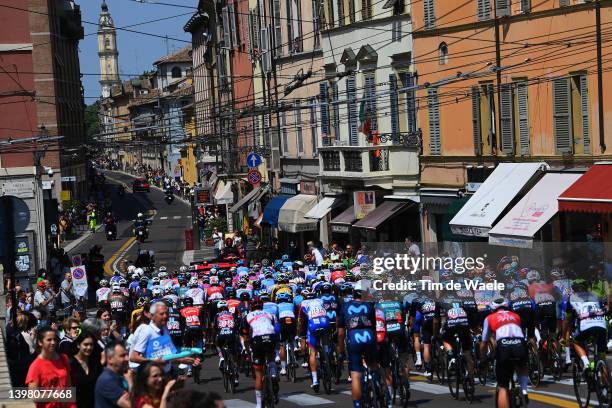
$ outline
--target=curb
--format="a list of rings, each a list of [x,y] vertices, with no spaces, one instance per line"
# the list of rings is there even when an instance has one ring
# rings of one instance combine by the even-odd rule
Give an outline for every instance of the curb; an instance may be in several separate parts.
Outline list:
[[[76,247],[89,238],[93,236],[89,230],[88,229],[86,233],[85,233],[80,237],[72,241],[71,241],[66,245],[62,247],[59,248],[63,249],[67,253],[71,251]],[[102,225],[98,225],[96,228],[96,234],[102,227]]]

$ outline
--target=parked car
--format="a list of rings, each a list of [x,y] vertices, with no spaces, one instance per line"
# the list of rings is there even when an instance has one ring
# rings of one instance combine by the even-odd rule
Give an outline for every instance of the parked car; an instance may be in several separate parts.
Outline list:
[[[147,180],[143,179],[135,179],[133,183],[133,192],[150,192],[150,186]]]

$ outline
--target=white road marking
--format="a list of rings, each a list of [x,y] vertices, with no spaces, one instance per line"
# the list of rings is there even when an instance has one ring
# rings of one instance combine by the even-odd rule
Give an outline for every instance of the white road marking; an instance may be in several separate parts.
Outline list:
[[[448,387],[439,385],[422,382],[414,381],[410,381],[410,389],[427,393],[434,394],[450,394]]]
[[[162,216],[164,217],[160,217],[160,220],[165,220],[169,218],[166,216]]]
[[[173,219],[177,220],[182,218],[182,216],[173,216]]]
[[[333,404],[334,402],[330,400],[313,395],[303,393],[299,394],[295,394],[283,396],[279,396],[281,400],[285,400],[298,405],[303,406],[310,406],[328,404]]]
[[[230,408],[255,408],[256,404],[254,403],[239,399],[231,399],[229,400],[224,400],[224,403],[225,407]]]

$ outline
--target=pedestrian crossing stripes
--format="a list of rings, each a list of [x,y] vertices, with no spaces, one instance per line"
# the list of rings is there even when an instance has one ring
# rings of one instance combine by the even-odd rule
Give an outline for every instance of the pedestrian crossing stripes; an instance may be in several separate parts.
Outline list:
[[[226,408],[255,408],[256,404],[254,403],[239,399],[232,399],[228,400],[224,400],[224,404]]]
[[[280,399],[302,406],[309,406],[329,404],[333,404],[334,402],[330,400],[313,395],[302,393],[298,393],[300,394],[295,394],[280,396]]]
[[[191,217],[187,216],[173,216],[171,217],[167,216],[166,216],[159,217],[159,220],[167,220],[172,219],[172,220],[187,219]]]

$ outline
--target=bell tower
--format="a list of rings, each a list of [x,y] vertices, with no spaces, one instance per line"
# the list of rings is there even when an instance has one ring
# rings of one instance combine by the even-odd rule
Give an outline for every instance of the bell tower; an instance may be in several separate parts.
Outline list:
[[[112,86],[120,83],[118,64],[118,53],[116,41],[116,32],[112,18],[110,14],[105,0],[103,0],[101,6],[101,11],[99,19],[98,38],[98,43],[100,67],[100,74],[101,93],[104,98],[109,97]]]

